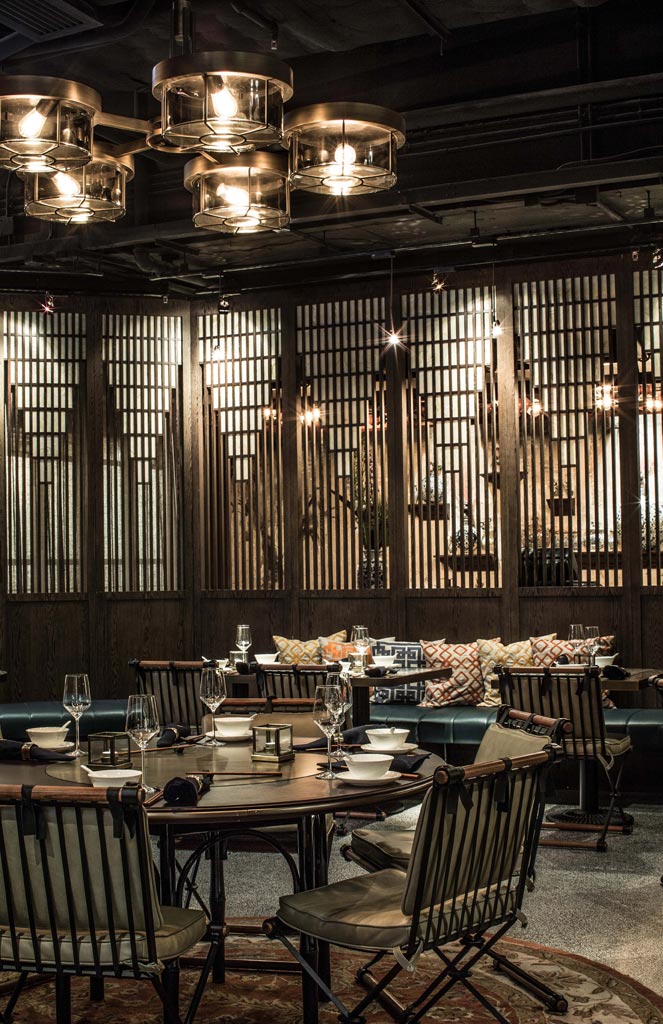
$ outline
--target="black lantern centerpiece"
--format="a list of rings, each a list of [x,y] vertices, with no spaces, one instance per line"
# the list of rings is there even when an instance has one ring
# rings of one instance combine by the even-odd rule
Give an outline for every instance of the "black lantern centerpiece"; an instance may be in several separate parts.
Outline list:
[[[109,731],[90,734],[87,739],[88,749],[88,767],[92,769],[125,768],[130,768],[132,764],[130,754],[130,742],[129,735],[125,732],[113,732]]]
[[[252,737],[252,760],[276,763],[282,763],[294,759],[295,753],[293,747],[293,724],[279,723],[264,723],[266,724],[251,727]]]

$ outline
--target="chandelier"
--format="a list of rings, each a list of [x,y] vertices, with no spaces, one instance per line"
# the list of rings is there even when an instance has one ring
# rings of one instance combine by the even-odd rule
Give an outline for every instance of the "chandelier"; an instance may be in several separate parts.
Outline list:
[[[187,162],[184,173],[184,185],[193,195],[193,219],[195,226],[233,234],[257,232],[284,228],[289,220],[289,197],[287,185],[287,160],[284,153],[255,152],[244,154],[220,155],[214,162],[204,155]]]
[[[325,103],[294,110],[285,117],[284,134],[290,149],[290,187],[335,196],[361,195],[392,188],[396,181],[396,152],[405,142],[405,122],[401,115],[380,106],[358,103]]]
[[[162,134],[167,143],[188,150],[212,150],[218,152],[235,153],[247,151],[281,142],[283,126],[283,105],[293,94],[291,67],[271,55],[230,52],[205,52],[172,57],[159,63],[153,70],[153,94],[161,103]]]
[[[23,173],[25,210],[26,214],[32,217],[62,222],[67,224],[114,221],[123,216],[126,209],[125,190],[126,182],[133,178],[134,168],[132,156],[115,156],[109,148],[99,143],[93,143],[92,158],[84,167],[51,173]]]
[[[85,164],[91,159],[94,115],[101,109],[101,98],[95,90],[75,82],[60,79],[17,75],[19,76],[0,76],[0,168],[29,172],[47,172],[57,170],[68,170]]]

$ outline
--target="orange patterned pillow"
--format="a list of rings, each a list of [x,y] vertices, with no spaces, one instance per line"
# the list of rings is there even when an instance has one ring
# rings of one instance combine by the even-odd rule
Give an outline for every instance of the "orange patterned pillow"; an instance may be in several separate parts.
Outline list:
[[[357,649],[356,645],[350,642],[344,643],[336,641],[331,641],[321,636],[320,641],[322,659],[325,661],[336,662],[343,660],[348,660],[351,654],[357,653]],[[371,664],[373,660],[370,646],[366,651],[366,660],[365,664]]]
[[[320,638],[308,641],[287,638],[274,635],[273,640],[278,656],[278,662],[282,664],[322,664]],[[344,642],[347,638],[347,631],[343,630],[322,639],[327,642],[334,641]]]
[[[421,644],[424,654],[426,665],[433,668],[442,667],[452,668],[452,675],[449,679],[427,681],[424,699],[420,705],[426,707],[458,704],[475,705],[481,701],[484,691],[484,686],[477,642],[462,644],[448,644],[441,641],[427,641],[421,640]]]
[[[574,646],[569,641],[558,638],[555,633],[550,636],[530,637],[533,664],[537,667],[542,668],[552,667],[557,661],[560,656],[568,656],[569,662],[574,663],[576,655]]]

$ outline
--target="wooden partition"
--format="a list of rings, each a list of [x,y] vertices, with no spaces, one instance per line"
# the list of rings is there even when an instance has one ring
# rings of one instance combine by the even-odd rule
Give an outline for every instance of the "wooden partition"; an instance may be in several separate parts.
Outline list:
[[[626,660],[663,666],[660,618],[663,611],[663,422],[662,273],[635,268],[629,256],[451,274],[442,293],[431,293],[429,279],[396,279],[392,310],[403,343],[387,345],[388,286],[359,280],[313,290],[241,297],[226,316],[204,303],[163,303],[152,300],[57,298],[55,315],[43,314],[29,295],[3,297],[0,453],[0,516],[5,527],[0,545],[0,666],[8,669],[14,698],[58,697],[65,671],[88,670],[96,696],[124,695],[134,684],[126,663],[132,656],[168,659],[223,655],[232,648],[236,623],[251,623],[255,650],[270,650],[272,633],[310,638],[364,621],[375,635],[465,641],[481,635],[512,639],[567,629],[569,621],[596,622],[606,634],[614,632]]]

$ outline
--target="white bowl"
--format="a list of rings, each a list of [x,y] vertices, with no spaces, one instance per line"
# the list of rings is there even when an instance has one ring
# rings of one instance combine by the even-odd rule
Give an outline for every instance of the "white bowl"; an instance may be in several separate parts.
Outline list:
[[[371,745],[377,749],[388,750],[395,748],[400,748],[407,740],[410,730],[388,727],[366,730],[366,735]]]
[[[128,769],[106,769],[90,773],[89,777],[94,788],[109,788],[121,787],[126,783],[132,782],[136,783],[141,780],[141,771],[133,769]]]
[[[613,664],[615,659],[619,655],[616,654],[612,655],[595,656],[596,666],[602,669],[608,666]]]
[[[253,716],[232,716],[227,715],[215,717],[216,736],[230,738],[234,736],[243,736],[249,731]]]
[[[396,655],[391,655],[387,656],[385,655],[379,656],[373,655],[373,661],[374,665],[380,667],[392,667],[394,664],[396,659]]]
[[[43,747],[48,747],[51,745],[62,745],[65,741],[69,726],[64,726],[42,727],[37,727],[26,730],[28,737],[31,742]]]
[[[367,754],[346,756],[345,759],[350,777],[360,779],[376,779],[381,777],[389,770],[393,760],[392,755],[380,754],[372,754]]]
[[[351,666],[350,661],[344,660],[338,662],[342,672],[346,674],[350,672]]]
[[[277,652],[272,654],[255,654],[254,659],[258,664],[263,665],[273,664],[277,663],[278,656]]]

